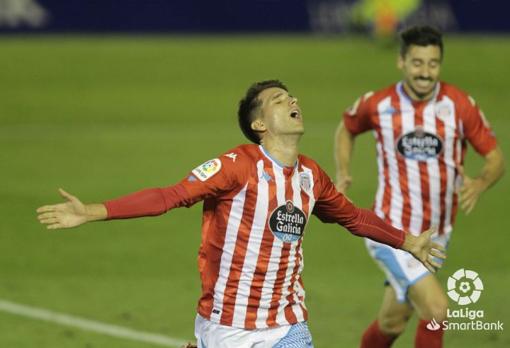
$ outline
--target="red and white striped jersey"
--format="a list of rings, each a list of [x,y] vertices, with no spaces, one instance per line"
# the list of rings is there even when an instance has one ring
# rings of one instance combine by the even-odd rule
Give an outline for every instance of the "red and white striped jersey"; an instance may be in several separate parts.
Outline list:
[[[411,100],[405,92],[401,82],[374,93],[370,92],[359,98],[353,106],[344,113],[344,124],[353,136],[371,129],[376,140],[378,171],[378,187],[375,199],[374,210],[377,215],[395,227],[418,234],[436,225],[440,233],[450,233],[454,222],[457,208],[457,197],[456,190],[461,180],[456,166],[463,163],[468,141],[480,155],[485,155],[496,147],[496,140],[485,117],[473,99],[452,85],[441,82],[437,86],[432,100],[419,102]]]
[[[300,275],[304,265],[301,245],[305,226],[320,195],[325,196],[326,192],[325,181],[331,182],[315,162],[301,155],[294,167],[286,167],[271,158],[260,145],[242,145],[213,160],[207,162],[195,169],[190,176],[181,183],[194,201],[204,197],[202,239],[199,254],[199,269],[202,281],[202,296],[199,302],[198,313],[207,319],[220,324],[248,329],[269,327],[295,323],[307,320],[307,312],[304,302],[303,282]]]

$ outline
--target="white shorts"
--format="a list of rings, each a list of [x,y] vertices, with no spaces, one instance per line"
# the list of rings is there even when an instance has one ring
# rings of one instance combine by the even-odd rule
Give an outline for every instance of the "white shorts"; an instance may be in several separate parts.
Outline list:
[[[409,253],[400,249],[396,249],[369,239],[365,237],[365,242],[368,249],[369,253],[386,275],[387,281],[394,289],[396,293],[397,299],[401,304],[407,301],[407,295],[409,287],[413,285],[421,279],[430,273],[421,262],[416,259]],[[450,233],[446,233],[441,235],[436,235],[432,238],[436,243],[440,244],[446,248],[449,240]],[[440,259],[436,259],[437,263],[442,263]]]
[[[312,339],[306,322],[299,323],[292,325],[281,326],[274,328],[247,330],[218,324],[212,322],[197,314],[195,322],[195,334],[197,341],[198,348],[313,348]]]

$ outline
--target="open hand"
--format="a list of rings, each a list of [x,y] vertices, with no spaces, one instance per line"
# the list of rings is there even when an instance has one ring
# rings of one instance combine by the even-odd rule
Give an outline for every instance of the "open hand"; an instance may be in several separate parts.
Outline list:
[[[432,235],[437,231],[434,227],[421,234],[417,237],[409,233],[406,234],[406,238],[402,247],[402,249],[409,252],[427,268],[431,273],[435,273],[437,269],[442,265],[433,259],[438,258],[442,260],[446,259],[445,248],[441,245],[432,241]]]
[[[67,202],[58,204],[52,205],[45,205],[37,209],[39,222],[47,226],[48,229],[55,229],[75,227],[87,222],[87,211],[86,207],[79,199],[63,190],[64,189],[59,189],[59,193]]]

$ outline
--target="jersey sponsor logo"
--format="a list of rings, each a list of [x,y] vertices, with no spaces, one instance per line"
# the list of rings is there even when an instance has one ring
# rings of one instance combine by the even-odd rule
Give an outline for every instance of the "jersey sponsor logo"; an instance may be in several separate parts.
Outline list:
[[[201,181],[206,181],[220,171],[221,167],[221,162],[219,159],[215,158],[204,163],[197,167],[198,168],[193,169],[192,173]]]
[[[286,204],[278,207],[271,213],[268,223],[271,231],[277,238],[284,242],[290,243],[298,241],[303,235],[307,220],[303,211],[294,205],[292,201],[287,201]]]
[[[414,130],[401,136],[397,141],[396,147],[399,153],[406,158],[421,161],[425,161],[431,158],[437,158],[441,153],[443,149],[443,141],[441,138],[434,134],[424,131],[422,127],[418,127]]]

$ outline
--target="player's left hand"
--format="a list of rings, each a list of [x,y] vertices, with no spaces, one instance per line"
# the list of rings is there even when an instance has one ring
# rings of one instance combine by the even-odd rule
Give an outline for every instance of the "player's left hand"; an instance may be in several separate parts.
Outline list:
[[[446,259],[445,248],[441,245],[432,241],[432,235],[437,231],[434,227],[421,234],[417,237],[409,233],[407,233],[402,249],[409,252],[427,268],[431,273],[435,273],[437,269],[442,265],[433,258],[437,258],[442,260]]]
[[[460,194],[460,198],[459,202],[462,210],[468,215],[474,208],[481,194],[486,190],[486,186],[483,180],[479,178],[473,179],[466,175],[462,166],[458,166],[458,171],[461,176],[463,180],[463,185],[459,188],[458,193]]]

